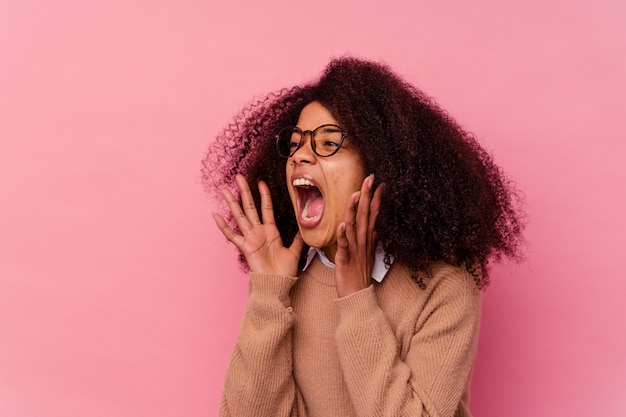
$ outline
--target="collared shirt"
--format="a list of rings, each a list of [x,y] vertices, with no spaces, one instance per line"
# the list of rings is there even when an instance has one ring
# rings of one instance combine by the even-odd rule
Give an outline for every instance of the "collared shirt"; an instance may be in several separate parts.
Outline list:
[[[376,249],[374,262],[372,272],[372,279],[380,283],[388,272],[389,268],[384,261],[386,255],[379,241]],[[316,254],[320,256],[320,261],[326,266],[330,268],[335,268],[335,264],[329,260],[322,249],[318,248],[310,247],[307,254],[307,259],[303,270],[307,270],[306,269],[314,258]],[[389,257],[392,264],[394,260],[394,257],[390,255]]]

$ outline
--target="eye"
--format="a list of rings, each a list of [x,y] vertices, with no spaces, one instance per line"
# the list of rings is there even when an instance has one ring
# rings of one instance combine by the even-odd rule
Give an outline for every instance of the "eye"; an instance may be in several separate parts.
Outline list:
[[[290,151],[295,151],[298,147],[300,143],[301,137],[299,133],[300,132],[293,130],[295,131],[292,131],[288,145]]]
[[[325,126],[316,132],[316,137],[315,139],[317,152],[323,155],[328,155],[334,153],[340,146],[343,134],[341,130],[335,126]]]
[[[321,145],[326,148],[333,149],[337,148],[339,146],[339,142],[328,140],[327,140]]]

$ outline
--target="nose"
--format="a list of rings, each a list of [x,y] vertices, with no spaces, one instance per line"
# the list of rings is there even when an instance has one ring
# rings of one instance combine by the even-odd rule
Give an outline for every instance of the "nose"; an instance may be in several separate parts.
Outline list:
[[[309,163],[313,162],[315,158],[315,154],[312,148],[312,131],[304,131],[302,134],[301,144],[296,151],[292,156],[293,160],[297,163]]]

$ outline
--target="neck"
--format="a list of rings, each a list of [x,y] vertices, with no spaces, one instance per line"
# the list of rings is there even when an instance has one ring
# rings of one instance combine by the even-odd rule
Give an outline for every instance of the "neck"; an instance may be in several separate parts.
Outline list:
[[[335,256],[339,245],[335,244],[330,246],[329,246],[322,248],[321,248],[324,252],[325,254],[331,262],[335,263]]]

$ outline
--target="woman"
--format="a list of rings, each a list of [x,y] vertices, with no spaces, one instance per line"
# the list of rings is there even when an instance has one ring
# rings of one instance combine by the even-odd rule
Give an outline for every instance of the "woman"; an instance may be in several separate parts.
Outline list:
[[[250,295],[226,379],[220,415],[224,416],[469,416],[469,383],[477,346],[480,309],[480,290],[487,282],[486,266],[490,259],[517,256],[522,227],[515,191],[489,156],[476,141],[430,99],[382,65],[351,58],[333,60],[319,80],[272,95],[244,110],[213,144],[204,161],[204,179],[208,189],[220,192],[229,209],[226,218],[214,213],[214,220],[226,238],[240,250],[242,265],[250,271]],[[239,198],[231,191],[237,184]]]

